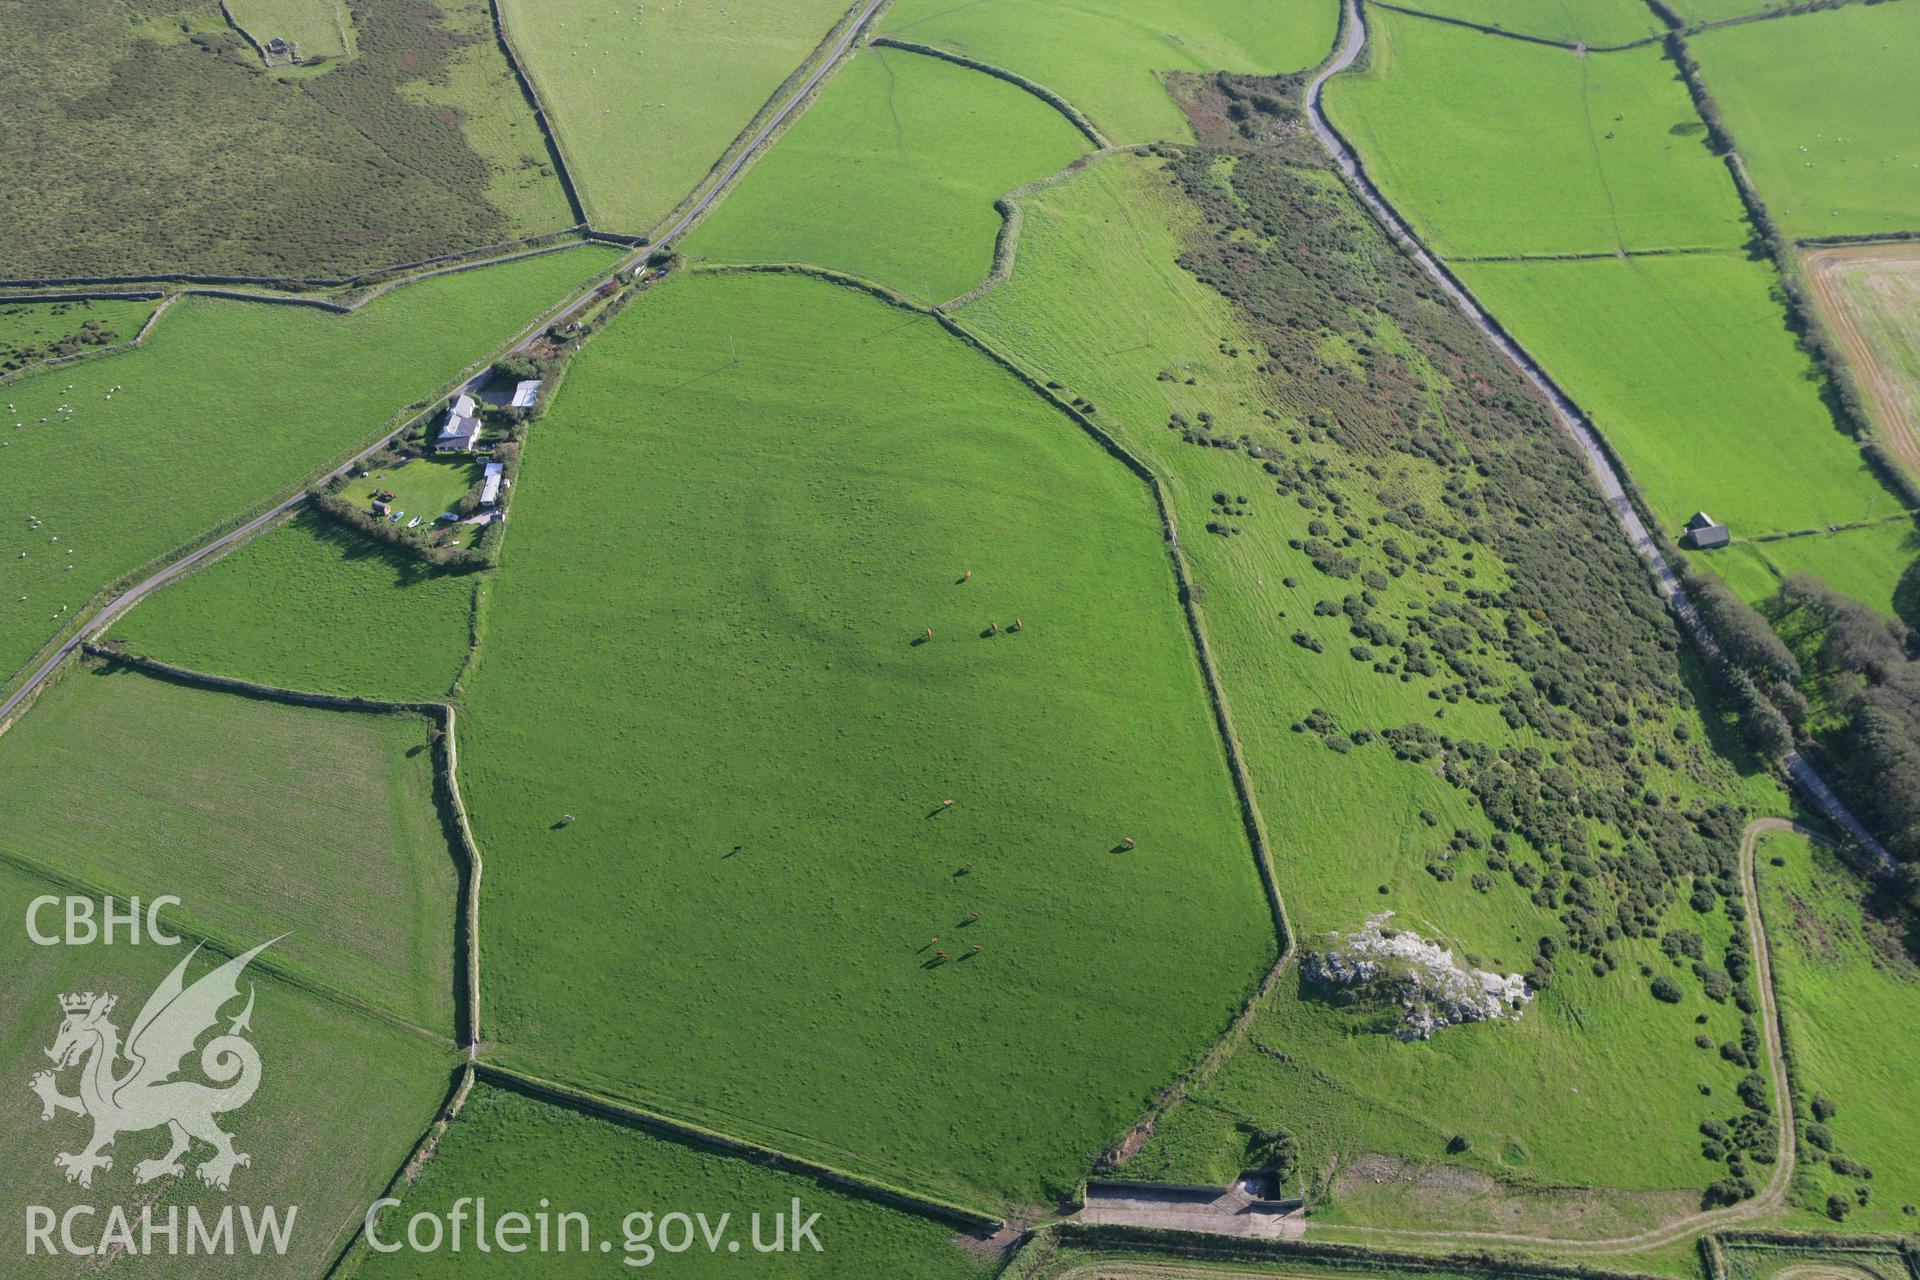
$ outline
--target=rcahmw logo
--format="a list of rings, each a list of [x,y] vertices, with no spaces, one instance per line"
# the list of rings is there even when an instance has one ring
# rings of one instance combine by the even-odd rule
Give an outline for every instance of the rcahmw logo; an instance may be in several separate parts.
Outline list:
[[[131,1172],[135,1185],[183,1176],[196,1142],[212,1152],[194,1167],[195,1177],[209,1188],[227,1190],[236,1171],[253,1163],[217,1121],[245,1107],[260,1086],[262,1061],[248,1036],[256,993],[248,983],[244,1007],[221,1026],[223,1009],[241,996],[241,974],[271,941],[223,963],[188,986],[184,977],[200,948],[196,946],[149,995],[123,1039],[112,1016],[118,1000],[113,994],[88,992],[60,996],[62,1019],[53,1044],[44,1051],[54,1067],[34,1073],[28,1085],[40,1101],[43,1122],[67,1115],[92,1120],[92,1135],[80,1151],[61,1151],[52,1158],[68,1181],[86,1189],[115,1166],[111,1149],[122,1136],[164,1127],[169,1141],[164,1154],[136,1161]],[[240,1208],[241,1237],[234,1235],[234,1206],[211,1215],[195,1207],[141,1208],[135,1218],[122,1208],[78,1205],[59,1213],[47,1206],[27,1207],[27,1253],[162,1252],[284,1252],[298,1208],[255,1210],[250,1206]],[[198,1070],[211,1083],[177,1078],[207,1032],[216,1032],[197,1052]],[[61,1074],[76,1070],[73,1094],[62,1092]]]

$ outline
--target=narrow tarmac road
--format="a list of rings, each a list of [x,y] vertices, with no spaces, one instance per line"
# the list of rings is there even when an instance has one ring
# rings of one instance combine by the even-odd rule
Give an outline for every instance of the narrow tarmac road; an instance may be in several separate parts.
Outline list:
[[[1720,647],[1701,621],[1676,572],[1644,524],[1594,427],[1529,354],[1492,320],[1460,282],[1421,244],[1406,221],[1372,182],[1348,144],[1326,118],[1321,102],[1325,84],[1335,75],[1351,67],[1366,45],[1367,30],[1360,0],[1346,0],[1342,46],[1311,80],[1305,95],[1312,132],[1334,160],[1349,187],[1402,248],[1541,394],[1585,457],[1590,473],[1634,549],[1647,563],[1658,588],[1704,654],[1716,658]],[[1897,869],[1897,863],[1796,750],[1784,758],[1788,774],[1817,809],[1873,852],[1885,871]]]

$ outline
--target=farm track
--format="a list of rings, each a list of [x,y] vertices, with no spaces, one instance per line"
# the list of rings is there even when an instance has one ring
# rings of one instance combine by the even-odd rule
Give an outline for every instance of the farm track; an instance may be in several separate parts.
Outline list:
[[[1622,473],[1595,427],[1541,366],[1479,303],[1467,287],[1429,249],[1374,183],[1353,148],[1323,114],[1323,88],[1331,78],[1352,66],[1366,46],[1367,30],[1360,0],[1345,0],[1340,48],[1310,81],[1305,95],[1310,127],[1355,196],[1395,242],[1424,271],[1545,400],[1581,452],[1601,493],[1634,550],[1646,562],[1657,588],[1698,648],[1710,659],[1720,656],[1720,646],[1705,626],[1671,563],[1641,517]],[[1789,750],[1783,760],[1789,777],[1825,816],[1871,851],[1884,871],[1892,872],[1898,864],[1797,751]]]

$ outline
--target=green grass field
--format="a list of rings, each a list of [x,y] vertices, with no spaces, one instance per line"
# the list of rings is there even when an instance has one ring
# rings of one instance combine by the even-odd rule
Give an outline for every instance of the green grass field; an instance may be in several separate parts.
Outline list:
[[[345,318],[306,308],[188,298],[171,310],[140,349],[30,375],[1,389],[0,481],[0,688],[102,588],[252,507],[372,436],[393,413],[434,389],[614,261],[614,253],[596,245],[404,286]]]
[[[1902,1209],[1920,1203],[1920,1123],[1911,1106],[1911,1049],[1900,1032],[1920,1019],[1920,964],[1903,945],[1898,926],[1869,910],[1860,880],[1828,849],[1794,833],[1768,836],[1758,850],[1762,895],[1772,936],[1783,1021],[1794,1063],[1797,1114],[1810,1123],[1814,1098],[1828,1099],[1837,1108],[1827,1122],[1834,1150],[1873,1168],[1870,1205],[1854,1207],[1845,1225],[1862,1230],[1910,1232],[1913,1218]],[[1809,1221],[1831,1226],[1825,1211],[1827,1196],[1836,1192],[1850,1197],[1863,1178],[1844,1176],[1829,1163],[1807,1161],[1796,1179],[1793,1198]],[[1819,1148],[1803,1138],[1803,1152]]]
[[[1763,199],[1787,236],[1802,237],[1920,229],[1920,148],[1912,143],[1920,126],[1920,100],[1899,87],[1920,54],[1920,15],[1896,5],[1860,5],[1790,20],[1750,23],[1700,34],[1689,43]]]
[[[1774,571],[1769,577],[1805,572],[1824,580],[1831,588],[1893,616],[1910,616],[1913,602],[1909,598],[1920,557],[1920,538],[1911,522],[1900,520],[1854,529],[1757,544],[1748,548]],[[1897,576],[1889,577],[1888,566],[1897,569]],[[1771,595],[1773,590],[1763,590],[1762,597]],[[1763,586],[1756,578],[1754,588]]]
[[[263,48],[273,38],[283,39],[294,45],[299,56],[307,62],[315,58],[340,59],[352,53],[352,24],[343,0],[227,0],[234,18]]]
[[[1421,0],[1407,7],[1508,32],[1602,47],[1622,44],[1660,34],[1664,27],[1642,0]],[[1386,14],[1369,13],[1370,24]],[[1682,4],[1675,7],[1691,14],[1690,5]]]
[[[1063,1192],[1227,1022],[1274,953],[1274,939],[1146,488],[1063,417],[934,324],[855,292],[798,276],[685,277],[648,296],[583,353],[533,439],[462,727],[463,788],[489,865],[482,895],[488,965],[482,1021],[502,1060],[895,1182],[991,1204],[1031,1203]],[[622,553],[602,551],[617,524]]]
[[[923,301],[940,302],[963,293],[988,275],[1000,221],[992,202],[1012,188],[1059,169],[1088,147],[1086,139],[1059,113],[1020,87],[928,56],[875,48],[849,62],[774,150],[761,157],[735,190],[684,243],[688,254],[726,261],[803,261],[872,277]]]
[[[1280,74],[1317,64],[1331,49],[1339,11],[1336,0],[1286,0],[1276,5],[1254,0],[1228,0],[1068,3],[1057,0],[989,0],[968,4],[942,0],[903,0],[887,10],[879,26],[885,34],[947,49],[1022,74],[1066,97],[1115,143],[1192,138],[1192,129],[1160,79],[1165,72]]]
[[[95,300],[51,303],[0,303],[0,372],[9,372],[33,361],[86,350],[95,346],[131,341],[158,305],[154,300]]]
[[[591,222],[602,229],[631,234],[647,233],[695,189],[768,100],[809,57],[851,6],[846,0],[736,0],[725,6],[702,4],[609,6],[598,0],[502,0],[502,14],[515,49],[545,102]]]
[[[0,277],[145,276],[162,273],[332,278],[557,229],[572,223],[534,119],[486,27],[486,0],[450,0],[446,9],[430,4],[356,6],[353,57],[312,68],[262,68],[260,56],[208,0],[152,0],[133,10],[75,0],[0,0],[0,28],[19,36],[0,48],[0,113],[10,128],[0,159],[11,233],[0,246]],[[334,0],[263,0],[274,11],[334,9]]]
[[[1257,345],[1222,299],[1174,264],[1196,219],[1150,161],[1112,157],[1023,202],[1023,238],[1010,284],[959,310],[957,318],[1099,404],[1102,418],[1167,481],[1257,795],[1275,840],[1280,886],[1301,937],[1357,926],[1364,914],[1391,907],[1401,923],[1449,942],[1482,966],[1518,968],[1555,916],[1501,883],[1484,893],[1464,887],[1479,865],[1469,853],[1457,880],[1443,883],[1427,872],[1437,832],[1485,831],[1486,816],[1430,770],[1396,761],[1376,744],[1341,752],[1291,726],[1319,707],[1345,732],[1425,718],[1442,731],[1521,747],[1538,740],[1473,703],[1433,700],[1448,678],[1387,680],[1348,658],[1346,618],[1317,616],[1315,600],[1350,589],[1318,575],[1289,544],[1309,534],[1310,512],[1268,496],[1253,496],[1237,537],[1203,533],[1217,491],[1271,495],[1243,454],[1189,446],[1162,426],[1169,414],[1211,414],[1216,432],[1268,438],[1275,385],[1255,369]],[[1458,1028],[1420,1046],[1357,1033],[1343,1017],[1286,989],[1255,1022],[1254,1041],[1292,1055],[1292,1063],[1250,1049],[1236,1055],[1199,1102],[1177,1110],[1125,1175],[1198,1182],[1229,1178],[1246,1156],[1243,1118],[1292,1130],[1312,1171],[1369,1150],[1438,1162],[1455,1132],[1473,1138],[1469,1168],[1528,1185],[1605,1186],[1641,1191],[1606,1210],[1623,1218],[1694,1206],[1712,1168],[1695,1153],[1694,1125],[1724,1102],[1738,1074],[1693,1047],[1695,999],[1678,1009],[1653,1002],[1640,981],[1596,978],[1573,964],[1519,1023]],[[1473,561],[1375,588],[1379,617],[1410,618],[1449,573],[1472,568],[1483,585],[1497,584],[1505,570],[1482,549]],[[1678,792],[1738,794],[1759,805],[1777,804],[1763,779],[1741,781],[1710,755],[1667,777]],[[1354,1191],[1341,1211],[1345,1219],[1404,1224],[1420,1213],[1464,1213],[1469,1206],[1383,1203]],[[1430,470],[1389,454],[1393,490],[1420,493],[1437,483]],[[1340,450],[1293,439],[1281,456],[1312,455],[1334,468],[1351,467]],[[1680,907],[1673,918],[1722,945],[1727,925]],[[1375,509],[1366,488],[1342,483],[1359,524]],[[1720,1039],[1737,1027],[1737,1013],[1715,1004],[1708,1015]],[[1622,966],[1666,958],[1636,942],[1619,949]],[[1288,638],[1295,629],[1320,639],[1326,652],[1308,654]],[[1395,341],[1385,327],[1352,335],[1363,345]],[[1519,1081],[1514,1094],[1485,1086],[1494,1079]],[[1503,658],[1483,652],[1478,662],[1502,672]],[[1689,714],[1688,735],[1697,742],[1707,730]],[[1480,1197],[1476,1214],[1502,1203],[1498,1195]]]
[[[381,1219],[382,1243],[403,1239],[407,1218],[418,1211],[446,1215],[460,1196],[486,1196],[490,1212],[537,1212],[539,1205],[586,1215],[591,1231],[586,1249],[579,1248],[580,1228],[572,1228],[567,1251],[548,1251],[537,1263],[542,1277],[605,1276],[611,1266],[596,1241],[610,1239],[612,1257],[643,1273],[654,1268],[676,1276],[864,1277],[873,1280],[956,1280],[988,1274],[987,1265],[954,1242],[955,1228],[853,1198],[826,1185],[482,1084],[473,1093],[421,1177]],[[475,1253],[470,1243],[465,1253],[366,1252],[343,1275],[360,1280],[526,1274],[527,1258]],[[802,1220],[815,1213],[819,1252],[783,1233],[799,1250],[765,1254],[754,1249],[754,1215],[761,1215],[760,1243],[774,1243],[774,1218],[800,1199]],[[724,1242],[711,1254],[697,1230],[691,1250],[673,1253],[660,1242],[679,1247],[679,1227],[660,1221],[669,1213],[702,1214]],[[629,1219],[636,1212],[652,1215],[647,1223]]]
[[[33,710],[0,739],[0,855],[122,897],[176,894],[178,925],[210,938],[231,954],[286,932],[271,961],[306,981],[323,983],[443,1036],[452,1035],[454,907],[459,877],[435,805],[432,759],[425,720],[304,708],[189,688],[117,668],[83,665],[42,695]]]
[[[1875,478],[1821,399],[1811,363],[1797,348],[1773,289],[1772,267],[1735,254],[1591,261],[1466,264],[1457,269],[1480,299],[1588,413],[1621,457],[1663,524],[1674,534],[1700,508],[1731,527],[1734,535],[1819,527],[1897,510],[1895,498]],[[1890,587],[1898,568],[1889,563],[1874,567]]]
[[[1368,16],[1370,64],[1365,73],[1337,76],[1325,89],[1328,116],[1356,147],[1374,180],[1442,256],[1590,253],[1660,248],[1741,245],[1749,235],[1731,179],[1704,142],[1704,130],[1673,67],[1656,47],[1594,56],[1487,35],[1389,11],[1373,10]]]
[[[167,1257],[165,1236],[156,1235],[153,1255],[115,1258],[116,1267],[165,1280],[309,1280],[328,1268],[445,1100],[454,1063],[450,1050],[409,1031],[383,1024],[265,973],[258,960],[243,979],[256,987],[250,1037],[262,1060],[260,1089],[246,1106],[219,1118],[252,1165],[235,1170],[230,1191],[205,1189],[192,1171],[212,1150],[196,1144],[184,1177],[135,1186],[134,1165],[164,1153],[166,1134],[157,1130],[123,1133],[110,1150],[115,1162],[88,1190],[67,1183],[52,1156],[82,1150],[91,1129],[87,1121],[64,1112],[45,1122],[25,1082],[50,1065],[42,1050],[53,1044],[62,1019],[61,995],[105,991],[119,998],[110,1020],[126,1035],[148,994],[186,956],[189,946],[31,946],[21,925],[31,898],[68,892],[67,887],[0,863],[0,909],[12,924],[0,934],[0,962],[8,973],[9,996],[0,1009],[0,1064],[12,1093],[0,1116],[0,1141],[13,1156],[0,1176],[0,1194],[16,1206],[43,1205],[61,1214],[78,1205],[98,1205],[96,1216],[74,1219],[78,1242],[98,1244],[111,1206],[124,1206],[137,1224],[140,1205],[153,1204],[157,1226],[165,1226],[169,1207],[180,1212],[181,1256]],[[185,1256],[186,1210],[195,1205],[208,1220],[238,1206],[295,1210],[286,1255]],[[102,1258],[28,1256],[24,1213],[0,1215],[0,1239],[9,1277],[69,1277],[98,1268]],[[210,969],[213,959],[195,959],[188,982]],[[63,1094],[75,1093],[75,1074],[67,1071],[58,1081]],[[182,1078],[202,1079],[191,1058]]]
[[[147,599],[111,627],[108,639],[124,642],[131,651],[192,669],[286,688],[396,700],[443,698],[459,673],[468,646],[475,577],[431,571],[415,556],[391,549],[319,515],[305,513]]]
[[[375,493],[389,492],[395,495],[390,505],[410,518],[416,515],[430,521],[453,509],[482,477],[483,464],[474,458],[457,456],[448,458],[432,457],[416,458],[401,465],[383,467],[352,479],[340,494],[357,505],[369,506]]]

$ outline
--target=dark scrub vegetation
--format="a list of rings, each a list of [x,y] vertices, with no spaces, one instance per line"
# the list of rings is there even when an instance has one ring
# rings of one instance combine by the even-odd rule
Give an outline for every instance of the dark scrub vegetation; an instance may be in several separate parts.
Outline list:
[[[1297,547],[1326,584],[1382,679],[1447,671],[1442,701],[1494,707],[1512,733],[1495,742],[1449,732],[1446,720],[1368,726],[1399,758],[1436,771],[1475,799],[1494,827],[1489,861],[1560,919],[1562,933],[1539,939],[1528,978],[1544,988],[1564,964],[1612,970],[1617,940],[1656,937],[1675,903],[1737,915],[1736,847],[1745,812],[1715,792],[1678,713],[1692,703],[1681,635],[1548,409],[1432,284],[1361,214],[1291,110],[1292,83],[1223,77],[1184,89],[1203,139],[1220,146],[1175,155],[1172,175],[1204,216],[1207,235],[1189,247],[1182,264],[1238,304],[1267,351],[1266,369],[1303,426],[1288,430],[1294,450],[1249,436],[1223,437],[1211,424],[1173,423],[1191,444],[1245,451],[1282,495],[1324,515]],[[1388,580],[1446,560],[1446,591],[1422,612],[1390,618],[1374,607]],[[1396,455],[1435,464],[1447,477],[1440,502],[1400,496],[1386,477]],[[1695,966],[1710,997],[1749,999],[1722,971]],[[1320,355],[1326,334],[1349,335],[1357,360],[1330,362]],[[1312,445],[1340,445],[1353,463],[1333,468]],[[1386,511],[1372,523],[1353,517],[1360,502]],[[1451,855],[1443,852],[1430,870],[1449,880]]]
[[[555,228],[520,226],[485,199],[490,167],[468,143],[461,111],[410,102],[409,93],[433,80],[451,55],[485,37],[449,28],[439,7],[421,0],[354,5],[358,54],[317,71],[268,72],[242,36],[224,25],[217,7],[188,0],[0,0],[0,121],[0,182],[7,190],[8,235],[0,239],[0,278],[178,274],[336,277]]]

